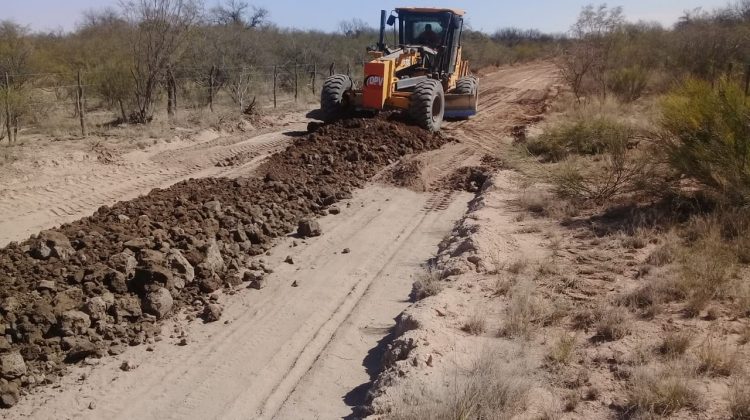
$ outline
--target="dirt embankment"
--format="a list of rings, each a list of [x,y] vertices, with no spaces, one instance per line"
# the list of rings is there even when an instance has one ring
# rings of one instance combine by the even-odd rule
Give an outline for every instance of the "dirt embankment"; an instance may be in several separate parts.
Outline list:
[[[296,140],[292,146],[268,159],[257,171],[257,178],[188,180],[128,202],[100,208],[94,215],[40,234],[22,243],[12,243],[0,251],[0,368],[0,401],[3,406],[13,406],[24,390],[53,382],[65,369],[66,364],[122,352],[125,347],[159,340],[159,320],[182,308],[211,322],[220,318],[222,309],[214,304],[210,294],[222,288],[231,289],[245,283],[257,288],[264,287],[264,271],[270,270],[252,257],[266,253],[276,238],[293,232],[301,221],[317,214],[336,213],[335,202],[350,197],[352,189],[359,187],[384,166],[406,154],[438,148],[448,141],[443,137],[381,119],[369,120],[353,119],[322,127]],[[306,226],[308,235],[316,234],[314,221]]]

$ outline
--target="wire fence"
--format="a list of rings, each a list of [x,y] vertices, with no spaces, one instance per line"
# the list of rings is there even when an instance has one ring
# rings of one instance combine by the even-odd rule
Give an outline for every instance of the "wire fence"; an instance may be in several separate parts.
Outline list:
[[[276,65],[267,65],[178,67],[170,68],[159,78],[153,103],[155,107],[163,106],[165,97],[174,100],[176,111],[205,108],[213,112],[215,103],[228,104],[243,113],[250,106],[265,108],[276,108],[286,103],[309,99],[318,96],[326,78],[332,74],[342,73],[350,75],[355,81],[363,78],[364,61],[339,63],[288,63]],[[107,93],[111,80],[103,80],[104,74],[82,70],[78,72],[56,72],[10,73],[0,74],[0,141],[7,135],[12,140],[20,127],[54,112],[59,112],[80,124],[81,134],[85,136],[90,122],[87,117],[88,111],[109,110],[121,119],[136,109],[136,93],[134,89],[126,95],[124,101],[114,101]],[[174,84],[173,99],[168,91],[170,83]]]

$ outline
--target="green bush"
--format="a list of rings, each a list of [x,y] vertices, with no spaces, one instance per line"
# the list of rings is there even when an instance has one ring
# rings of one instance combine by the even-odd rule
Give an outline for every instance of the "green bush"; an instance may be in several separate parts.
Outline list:
[[[640,98],[647,87],[648,81],[648,72],[644,69],[640,67],[631,67],[629,68],[624,68],[613,71],[609,78],[608,85],[610,90],[621,100],[627,102],[632,102]]]
[[[739,85],[725,80],[715,88],[705,81],[690,80],[664,99],[662,106],[660,145],[672,167],[681,174],[698,181],[711,191],[733,204],[750,204],[750,102]]]
[[[634,137],[634,131],[631,127],[606,117],[600,117],[590,120],[579,117],[571,121],[565,121],[547,129],[544,133],[528,142],[526,146],[530,154],[542,157],[546,160],[555,162],[560,161],[572,154],[585,155],[596,155],[608,152],[618,152],[627,148],[629,141]]]

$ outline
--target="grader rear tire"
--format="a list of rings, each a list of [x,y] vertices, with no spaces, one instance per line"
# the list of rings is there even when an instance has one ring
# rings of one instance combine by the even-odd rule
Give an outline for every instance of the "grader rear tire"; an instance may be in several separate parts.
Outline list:
[[[433,79],[429,79],[421,82],[416,86],[410,100],[410,115],[421,127],[435,133],[440,130],[443,120],[445,109],[445,97],[442,85],[439,81]]]
[[[353,88],[353,82],[349,76],[341,74],[337,74],[327,78],[324,83],[321,94],[321,101],[320,105],[323,119],[326,122],[331,122],[341,117],[345,112],[348,105],[346,102],[345,93]]]

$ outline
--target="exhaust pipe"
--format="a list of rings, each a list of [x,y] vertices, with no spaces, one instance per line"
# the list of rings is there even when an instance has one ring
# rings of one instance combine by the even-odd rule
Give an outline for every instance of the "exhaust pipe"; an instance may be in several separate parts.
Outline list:
[[[385,33],[386,29],[387,11],[385,10],[381,10],[380,30],[379,35],[378,47],[380,51],[385,51]]]

